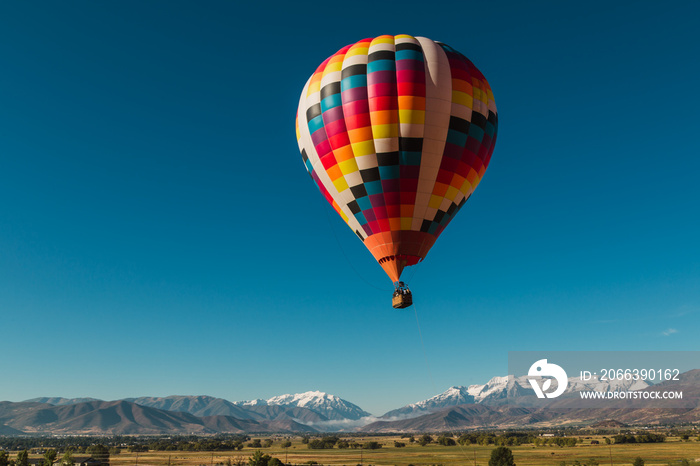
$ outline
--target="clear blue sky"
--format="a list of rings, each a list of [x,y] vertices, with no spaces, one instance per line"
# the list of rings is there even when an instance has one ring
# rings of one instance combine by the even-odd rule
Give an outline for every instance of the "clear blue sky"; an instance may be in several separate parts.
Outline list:
[[[374,2],[372,8],[344,9],[348,2],[46,2],[3,2],[0,6],[0,235],[0,400],[17,401],[38,396],[91,396],[104,399],[203,393],[235,401],[317,389],[336,394],[376,414],[431,396],[451,386],[479,383],[506,373],[508,350],[698,350],[700,315],[700,145],[698,137],[700,99],[697,20],[700,10],[697,2]],[[296,105],[304,82],[320,62],[343,46],[366,37],[404,32],[446,42],[472,59],[490,81],[499,110],[499,135],[492,161],[482,183],[411,279],[430,372],[427,368],[413,311],[390,308],[391,283],[355,236],[325,203],[302,165],[294,132]]]

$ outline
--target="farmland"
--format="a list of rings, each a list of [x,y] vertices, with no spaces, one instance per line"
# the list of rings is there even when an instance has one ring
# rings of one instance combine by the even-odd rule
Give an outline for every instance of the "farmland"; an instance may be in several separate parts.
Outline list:
[[[260,449],[264,453],[292,465],[306,464],[345,465],[486,465],[495,445],[462,445],[444,446],[433,443],[423,446],[417,443],[409,443],[399,436],[355,437],[348,440],[362,444],[375,441],[382,446],[378,449],[348,448],[311,449],[301,437],[275,437],[253,436],[257,438],[273,440],[272,446]],[[664,443],[632,444],[606,444],[602,436],[581,436],[575,446],[535,445],[531,443],[511,446],[517,466],[562,465],[596,465],[632,465],[635,458],[641,457],[647,466],[660,465],[688,464],[700,463],[700,442],[695,437],[684,441],[677,437],[668,437]],[[117,454],[112,454],[110,460],[112,466],[162,466],[235,465],[248,464],[248,459],[257,449],[245,445],[240,451],[158,451],[136,452],[124,448]],[[291,446],[283,448],[283,441],[291,441]],[[395,442],[405,443],[405,447],[396,447]],[[31,458],[40,458],[41,454],[35,453]]]

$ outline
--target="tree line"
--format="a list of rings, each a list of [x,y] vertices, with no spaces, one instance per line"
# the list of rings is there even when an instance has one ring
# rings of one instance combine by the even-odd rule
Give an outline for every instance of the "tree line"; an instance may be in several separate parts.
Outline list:
[[[74,450],[69,448],[64,452],[60,462],[58,459],[58,451],[54,449],[49,449],[44,452],[40,466],[51,466],[58,461],[62,466],[75,466],[74,455]],[[8,451],[0,450],[0,466],[29,466],[29,451],[25,449],[18,452],[15,458],[11,459]],[[85,453],[99,462],[104,466],[108,466],[110,457],[109,448],[100,444],[87,446]]]
[[[240,450],[250,438],[247,434],[223,434],[212,437],[185,436],[155,437],[116,436],[112,437],[29,437],[0,437],[0,450],[19,451],[26,450],[31,451],[51,449],[55,449],[60,452],[70,451],[75,454],[89,454],[87,451],[90,446],[101,445],[107,446],[111,454],[119,454],[122,448],[132,452],[159,451],[227,451]]]
[[[621,434],[613,436],[614,443],[618,444],[631,443],[660,443],[665,442],[666,436],[662,434],[648,433],[644,434],[637,435],[627,434]]]

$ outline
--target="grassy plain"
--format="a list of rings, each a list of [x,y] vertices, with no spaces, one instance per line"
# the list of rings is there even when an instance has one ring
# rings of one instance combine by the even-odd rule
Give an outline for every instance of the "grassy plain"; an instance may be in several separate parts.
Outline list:
[[[381,466],[388,465],[406,466],[410,464],[418,466],[435,465],[487,465],[491,452],[496,446],[441,446],[433,444],[422,447],[415,444],[400,448],[394,447],[394,440],[407,441],[398,437],[375,437],[353,438],[355,442],[378,441],[384,446],[378,450],[343,449],[311,450],[297,438],[292,440],[292,446],[285,450],[280,447],[281,441],[277,438],[272,447],[262,449],[263,452],[282,461],[297,465],[313,460],[322,465],[353,466],[360,464]],[[605,445],[600,436],[600,445],[591,445],[589,440],[573,447],[542,446],[524,445],[511,447],[517,466],[538,466],[542,465],[557,466],[563,461],[570,466],[577,459],[582,465],[592,459],[604,466],[608,464],[630,466],[636,457],[643,458],[647,466],[676,464],[683,459],[687,459],[691,465],[695,462],[700,463],[700,442],[695,440],[683,442],[676,438],[669,438],[665,443]],[[256,449],[246,447],[242,451],[230,452],[165,452],[130,453],[126,451],[111,457],[111,466],[164,466],[189,466],[227,464],[229,459],[234,464],[244,462],[247,466],[247,460]]]

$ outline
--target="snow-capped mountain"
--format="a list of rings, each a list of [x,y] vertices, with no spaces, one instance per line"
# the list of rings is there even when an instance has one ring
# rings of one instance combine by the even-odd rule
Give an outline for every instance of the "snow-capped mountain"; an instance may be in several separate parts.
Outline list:
[[[519,384],[512,377],[507,376],[503,377],[494,377],[485,384],[481,385],[471,385],[467,388],[467,392],[472,396],[473,396],[476,403],[483,403],[492,400],[505,398],[509,394],[509,389],[516,390]]]
[[[489,380],[486,384],[465,386],[454,386],[442,393],[426,400],[411,404],[389,412],[382,416],[381,419],[392,418],[409,418],[437,411],[446,407],[468,404],[499,404],[507,397],[521,396],[528,393],[524,390],[532,391],[526,379],[517,380],[512,377],[506,376],[501,377],[497,376]]]
[[[388,412],[381,417],[382,419],[415,417],[420,415],[425,414],[450,406],[475,403],[475,399],[473,395],[469,393],[468,388],[461,386],[453,386],[444,392],[431,398],[396,409]]]
[[[528,404],[522,400],[535,397],[527,376],[518,377],[508,376],[499,376],[491,378],[486,384],[465,386],[454,386],[442,393],[431,398],[390,411],[383,415],[380,419],[403,418],[411,418],[438,411],[447,407],[468,404],[481,404],[491,406],[497,406],[509,403],[524,405]],[[603,382],[594,376],[591,380],[583,381],[575,377],[568,378],[568,391],[562,396],[583,391],[597,391],[608,392],[638,390],[646,388],[650,385],[643,381],[608,380]]]
[[[260,399],[233,403],[244,408],[248,407],[271,406],[293,407],[304,408],[314,412],[329,420],[357,420],[366,417],[371,416],[371,414],[363,410],[358,406],[333,395],[318,391],[309,391],[304,393],[294,394],[286,394],[272,397],[266,400]]]

